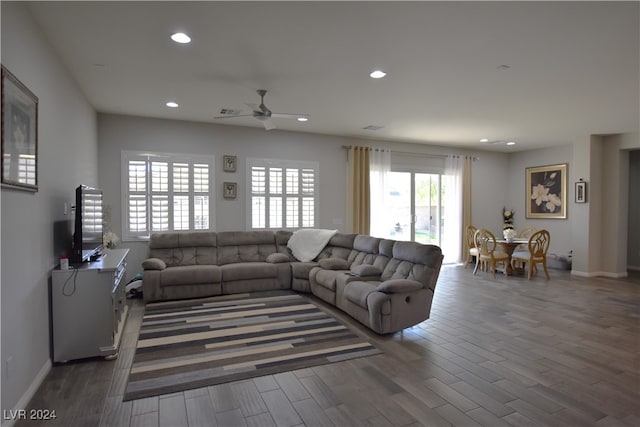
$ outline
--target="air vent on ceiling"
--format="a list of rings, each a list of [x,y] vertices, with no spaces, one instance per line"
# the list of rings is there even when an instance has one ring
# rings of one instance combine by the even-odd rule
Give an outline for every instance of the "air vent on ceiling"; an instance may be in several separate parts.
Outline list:
[[[384,126],[370,125],[369,125],[362,128],[364,130],[377,131],[383,128],[384,128]]]
[[[220,110],[220,115],[234,116],[240,114],[242,110],[236,109],[235,109],[224,108]]]

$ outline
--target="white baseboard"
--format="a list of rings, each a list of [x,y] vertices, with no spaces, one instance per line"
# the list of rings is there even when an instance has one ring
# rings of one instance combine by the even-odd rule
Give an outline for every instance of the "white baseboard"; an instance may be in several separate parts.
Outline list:
[[[50,359],[47,360],[38,373],[30,385],[22,396],[17,403],[13,409],[14,412],[19,409],[27,409],[30,402],[50,371],[52,367],[52,363]],[[3,420],[1,427],[13,427],[17,420],[18,419],[8,420]],[[7,413],[9,412],[7,409]]]
[[[571,272],[572,275],[583,277],[597,277],[620,278],[624,278],[628,276],[627,272],[616,273],[606,272],[585,272],[573,270]]]

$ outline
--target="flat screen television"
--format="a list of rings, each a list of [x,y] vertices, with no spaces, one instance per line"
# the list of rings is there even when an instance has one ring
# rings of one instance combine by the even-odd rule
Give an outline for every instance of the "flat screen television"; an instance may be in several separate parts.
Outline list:
[[[103,247],[103,199],[102,191],[96,188],[81,185],[76,188],[76,198],[75,213],[74,232],[72,256],[70,262],[74,264],[79,264],[96,258],[101,255]]]

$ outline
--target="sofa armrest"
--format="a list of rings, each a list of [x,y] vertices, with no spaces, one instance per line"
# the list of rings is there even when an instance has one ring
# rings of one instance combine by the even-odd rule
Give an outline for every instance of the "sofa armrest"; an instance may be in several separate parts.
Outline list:
[[[423,288],[423,284],[417,281],[408,279],[391,279],[380,283],[377,287],[377,291],[385,293],[401,293],[414,291]]]
[[[167,267],[165,262],[162,260],[158,258],[149,258],[142,262],[142,266],[144,270],[163,270]]]
[[[349,270],[349,263],[345,260],[338,258],[327,258],[317,261],[320,267],[326,270]]]
[[[268,255],[266,259],[266,262],[275,264],[278,263],[283,263],[292,261],[290,259],[286,254],[282,253],[271,253],[273,254]]]

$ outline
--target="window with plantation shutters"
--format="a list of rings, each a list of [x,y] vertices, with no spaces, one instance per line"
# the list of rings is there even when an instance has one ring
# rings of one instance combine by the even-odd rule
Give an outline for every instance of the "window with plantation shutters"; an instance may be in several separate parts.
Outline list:
[[[209,191],[215,187],[212,185],[214,160],[212,156],[188,156],[158,153],[122,152],[122,168],[123,172],[122,183],[124,197],[123,206],[123,235],[125,239],[146,239],[152,232],[167,231],[210,230],[213,222],[212,207],[213,195]]]
[[[265,159],[247,159],[247,182],[250,183],[247,204],[249,211],[247,215],[249,229],[288,229],[311,228],[316,227],[317,209],[317,192],[318,164],[314,162],[306,162]]]

